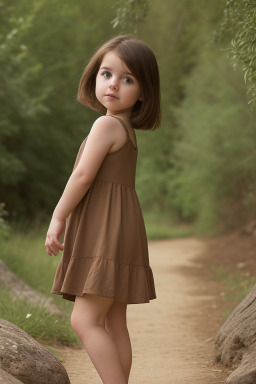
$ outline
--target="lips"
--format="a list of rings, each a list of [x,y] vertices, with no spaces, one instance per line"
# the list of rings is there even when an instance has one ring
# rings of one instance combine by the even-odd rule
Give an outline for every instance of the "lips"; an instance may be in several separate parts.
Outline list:
[[[117,97],[113,94],[109,94],[111,93],[105,95],[108,96],[108,97],[117,99]]]

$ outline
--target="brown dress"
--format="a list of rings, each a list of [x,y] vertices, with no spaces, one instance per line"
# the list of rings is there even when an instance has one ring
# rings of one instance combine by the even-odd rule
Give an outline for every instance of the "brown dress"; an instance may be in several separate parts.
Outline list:
[[[122,120],[118,118],[125,130],[127,135],[126,143],[118,150],[107,154],[94,180],[86,194],[70,215],[67,220],[64,242],[64,251],[57,269],[51,293],[62,295],[64,299],[74,301],[76,296],[81,296],[85,293],[112,298],[118,301],[129,304],[134,303],[145,303],[152,299],[156,298],[153,275],[149,264],[148,249],[145,227],[139,201],[135,189],[135,179],[137,155],[137,148],[133,143],[128,129]],[[86,138],[80,147],[74,167],[78,164],[86,142]]]

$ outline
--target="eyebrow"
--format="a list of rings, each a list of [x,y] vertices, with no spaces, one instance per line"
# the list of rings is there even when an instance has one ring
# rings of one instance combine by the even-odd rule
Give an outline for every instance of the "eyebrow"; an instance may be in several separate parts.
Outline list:
[[[100,70],[104,69],[107,70],[113,70],[111,68],[107,67],[101,67]],[[132,73],[123,71],[124,74],[129,75],[135,77]]]

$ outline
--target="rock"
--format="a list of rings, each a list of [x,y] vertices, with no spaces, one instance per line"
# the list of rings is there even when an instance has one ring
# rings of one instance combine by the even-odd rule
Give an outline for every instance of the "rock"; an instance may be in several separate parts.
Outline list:
[[[15,325],[0,318],[0,368],[25,384],[70,384],[69,378],[65,369],[56,357],[55,357],[45,348],[25,332]]]
[[[223,364],[224,365],[235,369],[227,380],[228,384],[256,384],[256,285],[242,302],[237,307],[231,314],[218,333],[215,344],[215,360]]]
[[[63,314],[59,309],[53,302],[51,298],[48,298],[43,295],[30,287],[16,276],[15,274],[8,269],[2,260],[0,260],[0,283],[2,284],[16,296],[14,297],[26,298],[30,303],[41,306],[47,309],[50,313],[62,316]]]
[[[244,356],[243,360],[241,364],[229,377],[227,381],[228,384],[255,384],[256,382],[256,360],[255,356],[252,358],[249,353],[248,355]]]
[[[11,375],[9,374],[5,371],[1,369],[0,370],[0,384],[21,384],[23,383]]]

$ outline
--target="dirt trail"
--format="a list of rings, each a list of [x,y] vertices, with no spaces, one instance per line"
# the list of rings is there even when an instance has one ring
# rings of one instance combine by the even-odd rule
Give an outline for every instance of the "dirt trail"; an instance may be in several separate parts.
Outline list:
[[[152,242],[149,244],[150,260],[154,274],[157,294],[157,299],[148,304],[128,306],[128,323],[133,349],[133,364],[130,379],[130,384],[218,384],[225,383],[226,374],[217,366],[213,364],[213,352],[215,335],[221,324],[220,310],[219,306],[220,296],[214,282],[207,280],[203,265],[197,260],[197,256],[205,251],[205,243],[196,239],[178,239]],[[80,349],[63,348],[59,351],[72,384],[102,384],[85,352]]]

